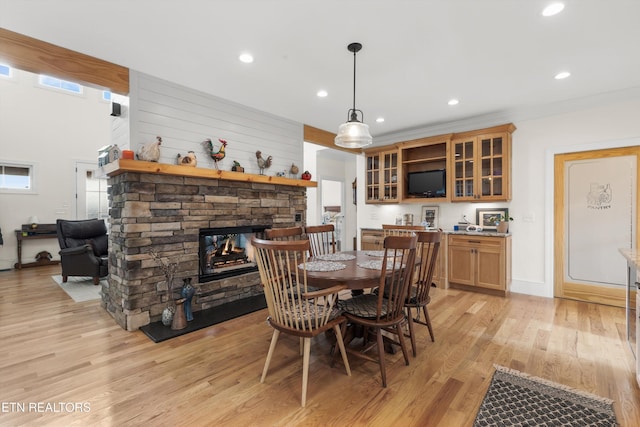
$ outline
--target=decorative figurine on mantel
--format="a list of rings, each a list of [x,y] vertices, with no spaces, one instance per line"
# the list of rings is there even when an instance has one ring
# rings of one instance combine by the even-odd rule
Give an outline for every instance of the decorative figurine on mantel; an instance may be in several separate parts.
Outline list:
[[[187,155],[185,156],[180,155],[182,154],[177,154],[177,163],[178,165],[194,167],[197,165],[197,159],[195,154],[194,151],[189,151]]]
[[[211,139],[207,139],[203,142],[209,151],[210,156],[213,160],[216,169],[219,169],[218,162],[224,159],[226,155],[225,149],[227,145],[227,141],[223,139],[217,139],[221,144],[220,148],[216,151],[214,151],[214,147]]]
[[[264,169],[268,168],[271,166],[272,162],[272,156],[268,156],[265,160],[262,156],[262,155],[261,151],[256,151],[256,153],[257,163],[260,170],[260,175],[264,175]]]
[[[244,172],[244,167],[241,166],[239,162],[234,160],[233,163],[232,169],[230,170],[237,172]]]
[[[297,178],[297,176],[299,172],[299,167],[292,163],[290,170],[290,174],[293,178]]]
[[[153,162],[158,162],[160,155],[160,147],[162,140],[161,136],[157,136],[155,142],[150,143],[143,145],[138,149],[137,156],[138,160],[148,161]]]

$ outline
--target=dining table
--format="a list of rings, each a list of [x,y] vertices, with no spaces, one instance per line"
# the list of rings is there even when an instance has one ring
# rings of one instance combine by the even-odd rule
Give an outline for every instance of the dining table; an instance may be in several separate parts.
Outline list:
[[[384,250],[356,250],[313,256],[308,259],[306,263],[307,285],[319,288],[327,288],[342,285],[351,290],[353,295],[361,293],[366,289],[373,288],[379,286],[384,256]],[[348,327],[344,340],[346,346],[353,338],[362,337],[362,330],[356,330],[352,327]],[[386,342],[385,349],[388,353],[396,353],[395,348]],[[420,259],[416,256],[416,265],[420,264]],[[335,337],[327,336],[331,341]],[[391,270],[387,274],[391,274]]]
[[[357,250],[355,251],[346,251],[310,257],[307,261],[307,282],[309,286],[321,288],[343,285],[352,290],[362,290],[377,287],[380,279],[382,262],[384,254],[384,250]]]

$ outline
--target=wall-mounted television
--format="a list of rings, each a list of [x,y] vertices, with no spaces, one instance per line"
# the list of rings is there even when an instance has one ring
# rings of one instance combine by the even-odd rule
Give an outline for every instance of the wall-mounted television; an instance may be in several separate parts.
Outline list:
[[[408,195],[414,196],[431,198],[432,197],[446,197],[446,172],[443,168],[438,170],[436,170],[417,172],[412,172],[408,173]]]

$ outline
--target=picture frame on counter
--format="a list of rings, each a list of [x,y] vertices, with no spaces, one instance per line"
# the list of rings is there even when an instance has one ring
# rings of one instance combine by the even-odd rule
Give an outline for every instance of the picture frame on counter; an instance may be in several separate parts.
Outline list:
[[[426,223],[426,226],[432,228],[438,228],[439,220],[439,206],[422,206],[420,224]]]
[[[509,218],[508,208],[476,208],[476,224],[482,227],[483,230],[496,230],[497,223],[501,217]]]

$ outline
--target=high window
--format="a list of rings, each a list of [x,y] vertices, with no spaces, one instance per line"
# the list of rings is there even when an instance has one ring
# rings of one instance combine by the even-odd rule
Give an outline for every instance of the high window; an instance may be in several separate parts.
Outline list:
[[[16,164],[5,162],[0,162],[0,192],[34,192],[34,169],[33,165],[21,164]]]
[[[60,90],[76,94],[83,94],[83,87],[76,83],[64,80],[49,76],[43,75],[39,75],[39,84],[43,86]]]

